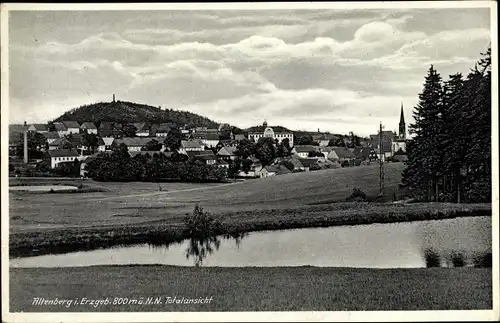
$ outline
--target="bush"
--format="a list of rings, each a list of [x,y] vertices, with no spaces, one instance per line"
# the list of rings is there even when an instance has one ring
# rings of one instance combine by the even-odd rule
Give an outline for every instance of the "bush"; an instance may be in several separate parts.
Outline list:
[[[473,264],[474,262],[474,267],[479,268],[492,268],[492,253],[490,252],[488,253],[484,253],[476,256],[474,259]]]
[[[321,167],[320,166],[316,164],[311,164],[313,165],[310,165],[309,169],[310,171],[314,171],[321,170]]]
[[[436,267],[440,267],[440,258],[438,254],[434,251],[430,249],[426,249],[424,252],[424,254],[426,265],[427,268]]]
[[[476,203],[485,202],[491,202],[491,191],[492,193],[491,184],[491,178],[485,178],[469,184],[464,187],[464,200],[470,203],[474,202]]]
[[[367,198],[366,194],[360,189],[358,188],[354,188],[352,193],[351,194],[347,199],[347,201],[365,201]]]
[[[205,238],[219,234],[222,232],[222,225],[219,220],[214,219],[212,215],[208,212],[204,212],[203,208],[197,204],[196,204],[192,213],[194,214],[186,216],[184,220],[188,236],[194,238]]]
[[[343,167],[349,167],[350,165],[349,166],[349,161],[345,160],[341,163],[342,168]]]
[[[451,257],[451,261],[454,267],[464,267],[465,265],[465,255],[459,252],[452,252]]]
[[[287,168],[288,170],[293,171],[294,169],[294,164],[289,161],[285,161],[287,160],[283,161],[279,164]]]

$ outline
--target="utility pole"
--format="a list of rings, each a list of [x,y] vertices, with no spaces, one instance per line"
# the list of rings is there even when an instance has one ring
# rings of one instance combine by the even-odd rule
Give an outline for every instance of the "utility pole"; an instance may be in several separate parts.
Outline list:
[[[24,121],[23,142],[23,160],[24,164],[28,164],[28,141],[27,137],[28,127],[26,121]]]
[[[380,193],[379,191],[379,196],[383,196],[384,180],[384,173],[383,162],[384,154],[382,144],[382,132],[383,126],[382,128],[382,124],[380,121],[379,138],[379,162],[380,172],[379,185]]]

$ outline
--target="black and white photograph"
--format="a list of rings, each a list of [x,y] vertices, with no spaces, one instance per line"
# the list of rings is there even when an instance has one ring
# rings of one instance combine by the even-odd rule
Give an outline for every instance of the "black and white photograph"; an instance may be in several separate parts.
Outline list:
[[[496,1],[416,2],[97,4],[1,4],[2,137],[2,322],[192,321],[341,320],[381,321],[473,320],[494,321],[499,320],[498,241],[498,75]]]

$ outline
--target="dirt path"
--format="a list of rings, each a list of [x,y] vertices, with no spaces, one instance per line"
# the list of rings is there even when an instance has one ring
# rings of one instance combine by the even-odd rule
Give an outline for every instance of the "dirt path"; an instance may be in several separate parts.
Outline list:
[[[175,190],[157,192],[147,193],[133,194],[129,195],[117,196],[101,198],[91,199],[94,201],[100,201],[117,199],[135,197],[143,197],[159,195],[166,195],[172,193],[186,192],[193,191],[205,190],[210,189],[222,187],[234,185],[244,183],[242,182],[236,182],[232,183],[229,183],[218,185],[203,187],[191,188],[187,189]]]

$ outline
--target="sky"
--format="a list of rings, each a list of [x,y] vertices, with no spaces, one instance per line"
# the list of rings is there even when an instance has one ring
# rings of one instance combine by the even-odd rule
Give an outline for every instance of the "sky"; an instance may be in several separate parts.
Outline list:
[[[449,75],[459,72],[467,74],[490,43],[490,14],[488,8],[436,9],[413,9],[330,10],[236,10],[98,11],[12,11],[9,18],[9,110],[11,123],[46,122],[75,107],[102,101],[111,101],[114,93],[118,100],[129,101],[198,113],[218,122],[228,123],[243,128],[261,124],[265,120],[271,125],[281,125],[294,130],[325,131],[336,133],[353,133],[365,136],[376,132],[381,121],[387,130],[398,130],[401,103],[408,123],[412,122],[412,111],[418,100],[425,76],[432,63],[446,80]]]

